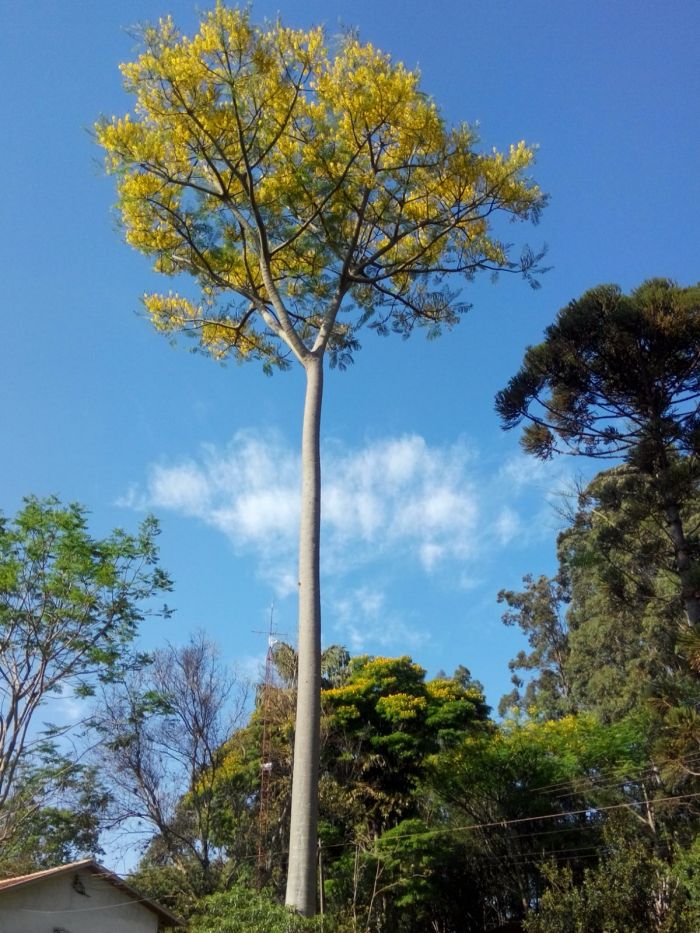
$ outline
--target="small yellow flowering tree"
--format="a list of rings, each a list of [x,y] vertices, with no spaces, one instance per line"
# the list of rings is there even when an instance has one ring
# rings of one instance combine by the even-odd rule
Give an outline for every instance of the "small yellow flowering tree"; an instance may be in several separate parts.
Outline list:
[[[350,36],[330,48],[321,29],[300,32],[277,24],[255,26],[247,12],[219,5],[203,18],[199,32],[191,40],[178,32],[170,18],[144,30],[144,51],[136,61],[122,66],[126,88],[135,98],[134,114],[101,122],[96,133],[107,154],[107,169],[116,176],[126,242],[153,258],[156,269],[168,275],[189,274],[200,288],[197,300],[172,292],[143,297],[155,327],[167,334],[191,334],[216,358],[258,359],[267,370],[297,361],[305,370],[307,385],[303,419],[299,591],[299,681],[287,902],[306,915],[315,912],[316,807],[319,718],[320,601],[319,580],[320,504],[320,422],[324,358],[342,367],[350,361],[361,325],[405,335],[425,324],[430,334],[455,323],[464,307],[443,284],[448,273],[472,276],[481,269],[532,272],[538,258],[527,252],[515,263],[490,226],[496,214],[532,220],[542,205],[542,193],[524,177],[533,153],[521,142],[506,154],[475,152],[475,138],[467,126],[447,128],[435,104],[419,88],[418,75]]]

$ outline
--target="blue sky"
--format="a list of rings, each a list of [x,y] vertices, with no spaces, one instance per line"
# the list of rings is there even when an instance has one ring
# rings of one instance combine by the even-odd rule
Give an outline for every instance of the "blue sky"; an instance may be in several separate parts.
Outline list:
[[[552,199],[538,228],[512,227],[515,242],[548,243],[551,268],[536,293],[518,279],[484,280],[462,291],[474,308],[456,329],[437,341],[382,339],[369,332],[352,369],[328,377],[324,414],[324,640],[375,654],[411,654],[432,673],[464,663],[483,681],[492,704],[509,688],[507,662],[522,646],[517,633],[501,625],[497,590],[517,587],[523,574],[552,571],[560,492],[591,466],[566,460],[543,465],[520,455],[516,435],[500,431],[492,401],[559,308],[591,285],[613,281],[627,289],[656,274],[689,284],[698,280],[698,204],[700,200],[700,69],[696,66],[700,8],[694,0],[520,0],[447,0],[431,5],[410,0],[290,0],[254,4],[255,18],[281,16],[290,25],[358,26],[361,36],[423,73],[423,85],[451,120],[478,121],[484,146],[503,147],[522,138],[540,147],[534,176]],[[128,27],[170,12],[185,31],[194,31],[198,16],[190,0],[123,0],[113,3],[0,0],[0,50],[3,204],[0,244],[3,323],[0,370],[3,386],[0,509],[12,515],[25,493],[56,494],[89,507],[95,533],[136,525],[145,508],[162,520],[162,562],[175,579],[174,619],[145,626],[142,643],[150,648],[202,628],[221,645],[226,659],[252,671],[266,650],[262,634],[274,599],[277,628],[293,637],[299,434],[303,385],[299,371],[267,378],[255,367],[222,366],[170,346],[139,315],[139,294],[160,285],[145,260],[121,242],[112,209],[114,191],[89,132],[95,118],[129,109],[116,66],[135,52]]]

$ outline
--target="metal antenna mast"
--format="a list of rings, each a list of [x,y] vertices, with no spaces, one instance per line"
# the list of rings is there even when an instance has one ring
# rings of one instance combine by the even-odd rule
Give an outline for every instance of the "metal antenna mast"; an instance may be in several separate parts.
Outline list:
[[[274,636],[286,633],[276,632],[274,626],[274,600],[271,604],[268,631],[256,631],[256,634],[267,634],[267,648],[261,700],[262,731],[257,850],[257,868],[259,885],[264,884],[270,865],[270,856],[268,842],[269,811],[273,766],[271,731],[272,719],[272,697],[275,687],[274,647],[278,639]]]

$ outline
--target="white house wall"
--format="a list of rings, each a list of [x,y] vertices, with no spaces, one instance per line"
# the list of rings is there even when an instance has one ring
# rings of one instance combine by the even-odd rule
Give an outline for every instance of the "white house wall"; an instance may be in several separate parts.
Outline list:
[[[46,878],[0,893],[0,933],[79,933],[158,933],[158,916],[124,892],[89,872],[78,872],[79,880],[88,896],[79,893],[73,886],[76,873],[70,872],[59,876]]]

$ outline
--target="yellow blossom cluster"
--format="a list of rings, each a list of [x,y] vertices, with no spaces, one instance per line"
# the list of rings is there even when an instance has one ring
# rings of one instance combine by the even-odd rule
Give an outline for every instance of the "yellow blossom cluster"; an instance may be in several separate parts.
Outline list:
[[[241,358],[253,353],[262,356],[272,355],[273,351],[264,335],[256,333],[248,322],[225,317],[211,317],[206,306],[194,303],[188,299],[171,292],[167,295],[157,294],[147,294],[143,296],[143,303],[155,328],[164,333],[184,332],[188,331],[197,333],[202,345],[214,358],[223,359],[234,349]]]
[[[419,75],[370,45],[348,37],[332,55],[321,29],[291,30],[279,23],[257,27],[247,11],[216,4],[192,39],[181,34],[170,17],[143,31],[144,52],[122,68],[126,88],[134,97],[134,113],[101,121],[96,128],[108,171],[117,177],[119,208],[127,242],[154,259],[156,270],[169,275],[190,274],[208,296],[191,319],[183,307],[147,306],[158,329],[196,333],[203,347],[216,356],[256,354],[281,360],[280,343],[299,351],[294,339],[312,347],[330,308],[337,308],[345,297],[366,315],[392,302],[406,316],[395,318],[399,326],[409,328],[411,319],[439,320],[445,312],[441,304],[427,300],[426,283],[437,270],[465,271],[508,264],[505,248],[490,228],[494,210],[525,218],[538,209],[542,193],[524,176],[534,152],[521,142],[505,153],[476,154],[474,134],[466,126],[448,130],[434,102],[419,90]],[[333,312],[335,347],[352,346],[354,327]],[[227,304],[225,316],[215,308],[216,300]],[[252,307],[256,331],[248,322]]]
[[[388,719],[394,721],[414,719],[424,712],[427,707],[426,697],[410,695],[406,693],[394,693],[380,698],[377,703],[377,711]]]

